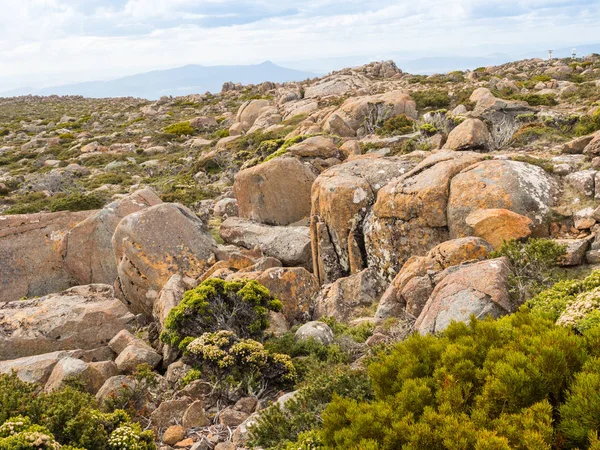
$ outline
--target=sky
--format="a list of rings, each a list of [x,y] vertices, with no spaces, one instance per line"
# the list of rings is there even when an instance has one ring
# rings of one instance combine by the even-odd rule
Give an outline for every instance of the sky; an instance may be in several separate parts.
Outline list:
[[[82,81],[109,79],[131,74],[192,64],[211,65],[253,64],[269,60],[288,67],[323,72],[347,61],[360,60],[366,62],[404,55],[410,57],[483,55],[510,51],[514,53],[600,42],[600,0],[243,0],[0,0],[0,92],[23,86],[42,87]]]

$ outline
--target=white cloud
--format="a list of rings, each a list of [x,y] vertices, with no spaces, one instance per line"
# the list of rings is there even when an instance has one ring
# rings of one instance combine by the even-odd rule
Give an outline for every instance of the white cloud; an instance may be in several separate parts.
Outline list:
[[[361,55],[385,55],[415,52],[423,56],[431,54],[468,54],[475,45],[490,49],[511,47],[525,51],[537,47],[565,47],[580,43],[593,43],[598,40],[597,29],[600,22],[600,4],[594,0],[496,0],[373,0],[306,0],[302,2],[255,0],[106,0],[0,0],[0,91],[25,84],[50,85],[92,79],[108,78],[141,71],[193,63],[204,64],[243,64],[266,60],[293,61]]]

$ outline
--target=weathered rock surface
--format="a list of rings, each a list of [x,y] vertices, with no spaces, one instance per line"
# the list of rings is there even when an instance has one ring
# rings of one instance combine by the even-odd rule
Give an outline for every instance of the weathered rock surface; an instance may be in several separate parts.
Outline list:
[[[500,247],[505,241],[516,240],[529,237],[531,233],[532,220],[527,217],[505,209],[480,209],[472,212],[466,218],[466,224],[473,229],[473,234],[484,239],[488,242],[496,249]]]
[[[405,313],[414,318],[418,317],[432,292],[436,282],[435,277],[439,272],[450,267],[458,265],[468,261],[485,259],[492,250],[490,244],[480,238],[468,237],[444,242],[434,248],[425,256],[413,256],[405,264],[384,293],[378,306],[376,317],[381,319],[391,317],[403,317]]]
[[[314,339],[324,345],[331,345],[334,341],[334,334],[330,327],[326,323],[318,321],[313,321],[307,323],[303,325],[296,331],[295,336],[297,340],[305,340]]]
[[[214,251],[216,244],[210,234],[205,231],[202,222],[188,209],[180,205],[163,203],[129,215],[119,223],[112,240],[117,262],[118,275],[117,284],[120,295],[131,310],[151,317],[154,303],[163,287],[172,275],[178,274],[184,277],[198,277],[214,262]]]
[[[483,155],[472,152],[441,151],[427,158],[411,171],[387,184],[379,192],[371,213],[366,219],[363,231],[365,238],[369,267],[376,267],[381,275],[391,281],[405,261],[412,255],[424,255],[435,246],[449,239],[447,210],[449,200],[451,179],[462,170],[482,160]]]
[[[12,301],[24,297],[42,296],[54,292],[59,292],[76,284],[75,278],[65,270],[62,258],[63,254],[61,242],[64,237],[72,228],[92,214],[93,210],[74,213],[67,212],[30,214],[7,216],[0,216],[0,302]]]
[[[272,295],[276,296],[283,304],[282,312],[286,319],[292,323],[297,322],[303,322],[309,317],[313,304],[314,299],[317,295],[319,291],[319,286],[315,277],[305,269],[300,267],[292,268],[275,268],[267,269],[257,277],[257,281],[269,289]]]
[[[345,278],[341,278],[330,284],[324,286],[315,301],[315,307],[314,318],[318,318],[331,316],[340,321],[347,322],[352,319],[366,315],[369,315],[369,309],[378,302],[387,285],[384,279],[373,268],[369,268]]]
[[[406,173],[416,165],[416,157],[404,157],[382,158],[361,157],[334,167],[322,173],[316,180],[312,190],[311,235],[313,258],[313,271],[321,284],[330,283],[341,277],[359,272],[367,266],[366,256],[364,251],[363,222],[366,215],[375,201],[379,190],[391,180]]]
[[[94,349],[107,342],[120,331],[132,324],[134,317],[120,301],[115,298],[112,287],[105,285],[77,286],[61,293],[35,299],[0,304],[0,360],[11,359],[63,350],[86,349]]]
[[[345,137],[361,136],[373,133],[375,129],[375,125],[385,119],[403,114],[413,118],[417,118],[416,104],[407,93],[400,91],[392,91],[384,94],[360,97],[354,97],[347,100],[335,111],[324,120],[322,127],[325,132]]]
[[[34,383],[44,385],[48,380],[55,366],[61,359],[68,358],[76,352],[70,351],[58,351],[54,352],[18,358],[11,360],[0,361],[0,374],[9,374],[14,371],[19,379],[25,382]]]
[[[508,278],[510,271],[507,259],[500,258],[447,269],[447,274],[436,286],[415,324],[415,329],[422,334],[435,333],[445,330],[452,321],[468,322],[472,314],[481,319],[487,316],[496,318],[514,311],[516,307],[511,301],[508,289]]]
[[[456,127],[449,133],[448,138],[443,148],[450,150],[462,150],[487,151],[493,149],[493,139],[484,122],[478,119],[467,119]]]
[[[117,268],[111,239],[117,226],[123,217],[147,207],[163,203],[150,188],[145,188],[110,204],[85,219],[68,232],[63,241],[64,263],[66,268],[80,284],[100,283],[113,285],[117,277]]]
[[[292,224],[308,217],[310,213],[310,202],[311,188],[316,176],[311,166],[295,158],[285,156],[276,158],[251,168],[240,171],[236,174],[233,188],[235,196],[238,202],[239,216],[243,218],[270,225],[287,225]]]
[[[451,183],[447,214],[449,231],[452,238],[463,237],[473,235],[473,228],[467,224],[466,219],[472,212],[482,209],[505,209],[528,217],[532,222],[531,226],[533,235],[538,236],[548,235],[548,226],[547,217],[554,202],[554,197],[556,193],[556,186],[553,179],[540,167],[521,162],[505,160],[487,160],[468,168],[453,178]]]
[[[225,242],[251,250],[257,248],[265,255],[275,258],[286,266],[299,266],[311,269],[312,264],[310,236],[308,227],[296,226],[285,227],[281,226],[269,226],[260,224],[247,220],[235,217],[230,217],[221,224],[220,235]]]

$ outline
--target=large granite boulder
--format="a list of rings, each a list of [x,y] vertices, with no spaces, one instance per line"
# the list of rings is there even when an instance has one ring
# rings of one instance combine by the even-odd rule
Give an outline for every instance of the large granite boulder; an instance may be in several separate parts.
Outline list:
[[[424,255],[435,246],[449,239],[448,221],[446,213],[450,194],[450,183],[455,175],[483,159],[482,154],[470,152],[440,151],[423,160],[417,167],[389,183],[380,190],[371,212],[366,218],[363,230],[369,267],[376,267],[381,275],[391,281],[410,256]]]
[[[312,185],[317,175],[311,165],[303,162],[293,157],[278,157],[251,168],[240,171],[236,174],[233,188],[235,196],[238,202],[239,217],[270,225],[287,225],[292,224],[308,217],[310,213],[310,196]]]
[[[258,248],[264,255],[278,259],[284,266],[299,266],[310,269],[312,265],[310,236],[308,227],[302,226],[272,226],[264,225],[236,217],[230,217],[221,224],[219,232],[221,237],[225,242],[251,250]]]
[[[216,244],[214,240],[204,228],[203,223],[189,209],[177,204],[162,203],[142,210],[127,216],[119,223],[112,239],[117,262],[118,278],[116,283],[119,295],[132,311],[152,317],[154,303],[164,285],[174,274],[194,278],[199,276],[214,263],[214,251]]]
[[[548,235],[548,216],[553,205],[556,192],[556,185],[551,176],[538,166],[516,161],[504,160],[487,160],[474,165],[463,171],[452,179],[448,204],[447,218],[451,238],[463,237],[473,235],[474,231],[473,227],[467,223],[467,217],[476,210],[487,209],[504,209],[528,217],[532,222],[531,227],[533,235]]]
[[[63,350],[72,350],[76,349],[91,350],[105,344],[124,328],[134,325],[134,317],[122,303],[115,298],[113,288],[104,284],[75,287],[60,293],[34,299],[9,302],[0,305],[0,360],[12,359]]]
[[[384,319],[390,317],[408,317],[417,318],[420,314],[433,290],[436,282],[435,277],[440,271],[469,261],[486,259],[492,250],[490,244],[478,237],[468,237],[444,242],[434,248],[425,256],[412,256],[404,265],[387,289],[380,300],[376,314],[377,318]]]
[[[58,351],[54,352],[8,360],[0,361],[0,374],[9,374],[14,372],[21,381],[43,385],[47,382],[54,368],[59,361],[65,358],[70,358],[74,351]]]
[[[148,207],[162,203],[156,194],[149,187],[138,191],[110,204],[88,217],[68,232],[63,241],[64,262],[67,270],[75,277],[79,284],[89,284],[94,283],[113,284],[117,277],[117,268],[112,243],[112,237],[117,226],[123,217]]]
[[[415,323],[415,327],[421,334],[436,333],[445,330],[452,321],[468,322],[472,315],[480,319],[490,316],[494,318],[513,312],[517,306],[511,301],[508,288],[508,279],[510,272],[508,261],[504,258],[499,258],[451,268],[447,269],[447,273],[435,287],[423,310]]]
[[[493,149],[493,139],[484,122],[478,119],[466,119],[449,133],[448,138],[443,148],[451,150],[460,150],[489,151]]]
[[[393,179],[402,175],[413,169],[417,162],[414,156],[383,158],[374,158],[365,156],[349,161],[323,172],[316,180],[312,189],[311,233],[313,264],[313,271],[321,284],[330,283],[341,277],[357,273],[364,269],[367,263],[364,251],[363,225],[364,219],[374,202],[380,189]]]
[[[75,278],[65,269],[63,262],[62,239],[72,228],[92,214],[94,211],[73,212],[43,213],[6,216],[0,216],[0,302],[17,300],[23,297],[41,296],[54,292],[58,292],[77,284]]]
[[[416,104],[407,93],[400,91],[392,91],[383,94],[349,98],[336,110],[325,118],[321,128],[327,133],[347,137],[361,136],[373,133],[378,125],[383,121],[389,118],[403,114],[416,119],[417,117]]]

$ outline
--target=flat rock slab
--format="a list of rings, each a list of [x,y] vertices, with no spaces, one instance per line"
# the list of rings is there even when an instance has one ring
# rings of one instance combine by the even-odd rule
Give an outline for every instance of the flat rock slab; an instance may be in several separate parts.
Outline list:
[[[133,322],[134,317],[120,300],[116,299],[112,287],[105,285],[77,286],[61,293],[34,299],[11,302],[0,304],[0,361],[58,351],[79,349],[90,350],[105,344],[119,332]]]

